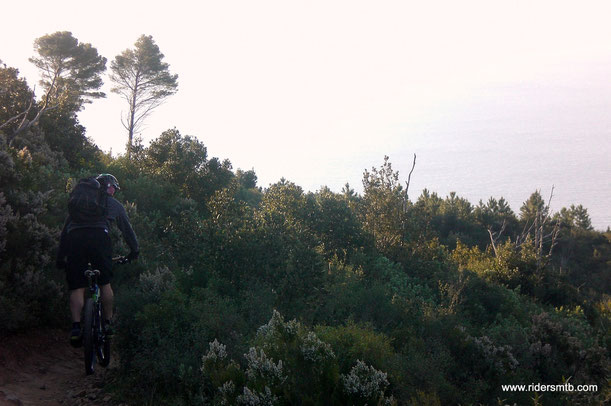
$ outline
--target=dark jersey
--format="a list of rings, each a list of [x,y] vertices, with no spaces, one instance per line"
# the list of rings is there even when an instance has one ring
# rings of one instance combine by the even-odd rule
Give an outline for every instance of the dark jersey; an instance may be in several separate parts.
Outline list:
[[[62,231],[60,240],[59,257],[65,256],[67,248],[66,240],[67,234],[76,229],[103,229],[107,232],[109,232],[111,224],[115,222],[127,244],[132,252],[139,252],[139,246],[136,236],[130,223],[125,209],[122,204],[112,197],[108,195],[108,213],[106,220],[95,222],[90,224],[82,223],[76,223],[71,220],[70,216],[67,218]]]

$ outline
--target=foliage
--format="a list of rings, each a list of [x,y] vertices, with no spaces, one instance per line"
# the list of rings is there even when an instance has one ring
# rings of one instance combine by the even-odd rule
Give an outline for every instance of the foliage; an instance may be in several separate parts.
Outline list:
[[[18,129],[20,120],[25,116],[26,120],[34,118],[36,112],[32,111],[28,112],[32,104],[35,97],[34,93],[29,87],[26,80],[19,77],[19,70],[9,67],[5,65],[0,67],[0,130],[4,131],[8,134],[14,134]]]
[[[98,54],[97,49],[90,44],[79,42],[70,32],[64,31],[46,35],[35,40],[34,46],[37,56],[30,58],[31,62],[39,69],[42,77],[41,84],[45,92],[43,105],[49,105],[72,106],[72,111],[79,111],[83,103],[89,102],[91,98],[105,97],[104,93],[97,90],[102,86],[103,82],[101,75],[106,69],[106,59]]]
[[[394,250],[398,249],[401,245],[404,220],[404,191],[399,182],[399,174],[393,170],[389,158],[385,157],[383,166],[379,169],[373,167],[371,171],[365,171],[363,177],[364,192],[361,215],[362,220],[365,230],[372,234],[378,249],[384,254],[392,256]]]
[[[59,220],[57,210],[60,192],[63,188],[60,174],[65,170],[65,163],[46,145],[40,132],[26,131],[16,140],[13,146],[9,146],[4,136],[0,132],[0,184],[2,188],[0,192],[0,284],[2,288],[0,303],[3,310],[0,335],[6,334],[44,324],[55,326],[66,318],[65,310],[66,306],[64,291],[60,288],[62,280],[52,269],[54,262],[54,251],[57,246],[57,229]]]
[[[204,386],[215,404],[302,404],[306,405],[323,404],[366,404],[373,401],[377,404],[394,404],[392,397],[385,397],[385,391],[388,385],[387,375],[360,360],[344,374],[340,372],[332,347],[295,320],[287,322],[275,310],[269,322],[258,329],[253,345],[243,356],[245,361],[242,368],[236,361],[227,359],[226,347],[216,340],[210,343],[209,350],[202,358],[202,371],[204,375]]]

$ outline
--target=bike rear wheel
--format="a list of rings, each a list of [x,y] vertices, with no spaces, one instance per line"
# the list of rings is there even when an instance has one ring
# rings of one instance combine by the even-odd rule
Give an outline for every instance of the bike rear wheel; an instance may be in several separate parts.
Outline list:
[[[109,365],[110,359],[110,343],[108,339],[104,338],[103,343],[97,348],[97,352],[98,362],[100,366],[105,367]]]
[[[95,344],[96,340],[95,337],[94,308],[93,301],[91,298],[87,298],[85,303],[83,315],[83,341],[85,364],[85,371],[88,376],[94,372],[95,358]]]
[[[110,340],[106,336],[104,332],[104,328],[102,324],[105,319],[103,310],[101,305],[97,313],[98,317],[97,319],[99,324],[97,330],[98,341],[96,344],[96,353],[99,365],[103,367],[109,366],[110,358]]]

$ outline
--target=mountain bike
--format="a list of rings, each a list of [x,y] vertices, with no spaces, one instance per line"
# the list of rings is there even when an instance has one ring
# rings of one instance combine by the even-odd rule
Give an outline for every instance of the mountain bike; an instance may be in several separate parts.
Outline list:
[[[103,322],[105,321],[103,307],[100,298],[100,290],[97,281],[101,271],[92,268],[90,263],[85,272],[88,282],[88,288],[83,313],[83,330],[82,335],[84,351],[85,369],[87,375],[93,374],[96,358],[100,366],[104,367],[108,366],[110,359],[110,340],[105,335]],[[124,264],[128,262],[127,258],[122,257],[113,258],[113,263]]]

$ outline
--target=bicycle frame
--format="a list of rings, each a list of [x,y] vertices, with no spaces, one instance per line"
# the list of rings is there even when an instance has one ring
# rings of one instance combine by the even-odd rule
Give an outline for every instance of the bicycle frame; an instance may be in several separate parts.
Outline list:
[[[106,367],[110,361],[110,341],[105,335],[103,326],[104,314],[101,301],[100,288],[97,281],[101,271],[92,269],[91,263],[85,271],[88,282],[88,287],[83,310],[83,340],[86,375],[93,374],[96,357],[101,367]],[[113,263],[118,264],[124,264],[129,263],[125,257],[117,257],[112,259]]]
[[[94,301],[96,303],[98,303],[100,296],[99,287],[97,283],[97,278],[101,272],[98,270],[87,269],[85,272],[85,276],[87,277],[88,281],[88,289],[90,296]]]
[[[106,338],[103,329],[103,313],[102,304],[100,298],[100,289],[97,282],[100,271],[92,269],[90,265],[84,273],[88,280],[88,287],[83,314],[84,327],[83,330],[83,338],[85,362],[85,368],[88,375],[93,373],[95,364],[97,359],[100,365],[104,367],[108,365],[110,358],[110,342]]]

